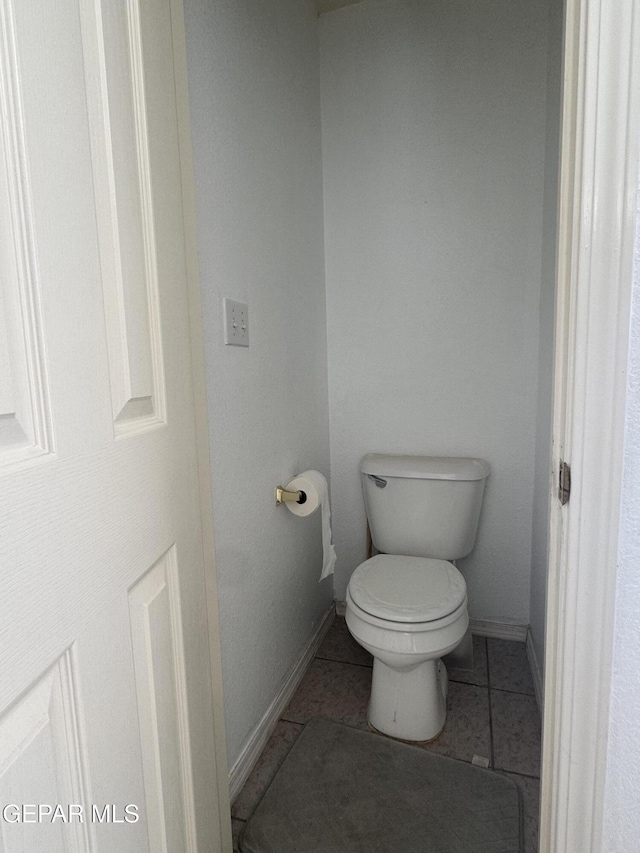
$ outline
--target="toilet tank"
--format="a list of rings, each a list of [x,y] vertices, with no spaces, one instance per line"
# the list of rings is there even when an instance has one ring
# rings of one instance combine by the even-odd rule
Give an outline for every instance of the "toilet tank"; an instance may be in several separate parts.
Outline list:
[[[474,547],[485,483],[491,468],[486,461],[474,458],[439,457],[368,454],[362,458],[360,467],[366,512],[374,545],[381,553],[453,560],[468,555]]]

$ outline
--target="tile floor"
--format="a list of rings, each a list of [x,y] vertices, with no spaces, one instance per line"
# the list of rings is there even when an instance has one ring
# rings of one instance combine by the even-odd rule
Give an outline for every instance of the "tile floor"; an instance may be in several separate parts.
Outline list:
[[[449,669],[449,689],[448,716],[445,731],[437,740],[424,748],[459,760],[470,761],[474,755],[488,757],[491,768],[514,779],[522,791],[525,815],[525,853],[537,853],[540,737],[540,719],[524,643],[475,637],[474,642],[474,671]],[[366,713],[370,686],[372,657],[354,641],[347,629],[343,617],[337,616],[304,678],[283,715],[251,775],[232,807],[235,852],[239,834],[307,721],[316,716],[334,720],[364,730],[368,730]]]

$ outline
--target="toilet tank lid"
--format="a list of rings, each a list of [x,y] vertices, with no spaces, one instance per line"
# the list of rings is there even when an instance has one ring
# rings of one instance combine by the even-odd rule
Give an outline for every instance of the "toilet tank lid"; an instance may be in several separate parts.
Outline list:
[[[421,479],[434,479],[467,481],[484,479],[490,474],[490,466],[486,461],[477,458],[441,457],[383,454],[370,453],[363,457],[360,464],[360,471],[365,474],[370,474],[382,477],[391,477]]]

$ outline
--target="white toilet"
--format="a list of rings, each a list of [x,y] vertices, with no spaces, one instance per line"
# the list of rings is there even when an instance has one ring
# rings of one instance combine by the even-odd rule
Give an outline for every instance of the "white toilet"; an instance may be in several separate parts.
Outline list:
[[[369,711],[369,722],[376,729],[397,739],[426,742],[438,736],[444,726],[446,714],[447,673],[440,658],[455,649],[462,642],[468,627],[466,581],[451,561],[468,555],[474,546],[486,478],[491,471],[487,462],[477,459],[368,454],[362,459],[360,468],[367,516],[374,545],[380,554],[362,563],[353,573],[346,594],[346,623],[353,637],[375,657]]]

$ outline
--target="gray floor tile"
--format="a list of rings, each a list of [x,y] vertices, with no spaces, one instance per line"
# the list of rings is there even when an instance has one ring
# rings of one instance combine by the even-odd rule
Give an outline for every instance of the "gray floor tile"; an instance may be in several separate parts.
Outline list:
[[[492,689],[490,693],[493,733],[495,768],[531,776],[540,776],[541,722],[536,697]]]
[[[520,789],[522,794],[524,813],[524,853],[538,853],[539,837],[538,827],[539,823],[539,793],[540,783],[539,779],[521,776],[509,773],[502,773],[516,782]]]
[[[487,655],[486,637],[473,636],[473,646],[474,666],[473,670],[465,670],[447,666],[449,680],[459,682],[480,686],[486,686],[488,682]]]
[[[239,844],[238,842],[240,833],[244,827],[247,821],[236,818],[232,818],[232,827],[233,849],[233,853],[238,853],[239,849]]]
[[[358,728],[367,729],[367,711],[371,682],[371,668],[332,661],[323,660],[316,658],[312,662],[297,691],[283,715],[283,719],[299,723],[306,723],[310,718],[320,716]]]
[[[247,820],[250,816],[266,790],[293,744],[302,730],[302,726],[294,723],[280,721],[277,725],[258,761],[239,795],[234,802],[232,808],[232,817]]]
[[[450,670],[448,713],[445,730],[438,740],[423,748],[468,762],[476,754],[491,757],[490,701],[493,724],[495,766],[513,778],[522,788],[525,811],[525,853],[537,853],[538,779],[526,777],[539,775],[540,719],[534,696],[505,691],[528,689],[522,671],[524,645],[499,641],[489,640],[489,670],[494,688],[494,674],[499,684],[509,685],[505,690],[490,690],[481,684],[486,682],[487,664],[486,645],[482,638],[474,637],[474,671]],[[370,657],[350,636],[343,619],[337,618],[321,648],[322,657],[314,660],[233,808],[234,851],[244,821],[250,816],[301,730],[301,725],[313,716],[321,716],[362,729],[367,729],[367,709],[371,682]]]
[[[317,653],[317,657],[330,660],[368,666],[373,666],[373,657],[354,640],[347,627],[343,616],[337,616],[323,641]]]
[[[534,695],[534,686],[526,650],[526,644],[522,642],[516,642],[499,639],[489,638],[487,642],[490,683],[491,687],[530,695]]]
[[[445,729],[438,739],[423,747],[427,750],[469,762],[475,754],[491,758],[489,701],[487,688],[453,682],[449,682],[448,710]]]

